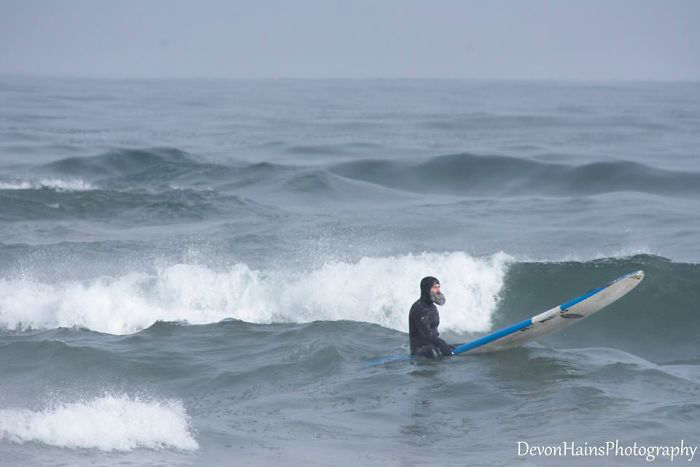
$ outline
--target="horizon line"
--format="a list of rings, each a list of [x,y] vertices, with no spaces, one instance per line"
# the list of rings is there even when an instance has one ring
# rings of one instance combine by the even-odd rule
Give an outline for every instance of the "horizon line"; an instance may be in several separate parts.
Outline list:
[[[670,83],[679,84],[684,83],[691,84],[700,82],[700,77],[696,78],[583,78],[557,77],[489,77],[429,76],[329,76],[325,77],[303,76],[241,76],[237,77],[231,76],[119,76],[66,74],[60,73],[8,72],[0,71],[0,77],[7,78],[77,79],[82,80],[107,81],[460,81],[483,82],[541,82],[578,84],[615,83]]]

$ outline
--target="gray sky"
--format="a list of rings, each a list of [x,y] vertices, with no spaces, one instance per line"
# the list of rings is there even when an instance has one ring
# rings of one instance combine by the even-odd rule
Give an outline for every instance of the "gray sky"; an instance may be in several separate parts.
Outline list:
[[[414,0],[270,0],[242,1],[116,0],[0,0],[0,74],[38,74],[125,78],[161,77],[280,78],[394,77],[421,78],[636,80],[700,80],[700,0],[492,0],[488,1]]]

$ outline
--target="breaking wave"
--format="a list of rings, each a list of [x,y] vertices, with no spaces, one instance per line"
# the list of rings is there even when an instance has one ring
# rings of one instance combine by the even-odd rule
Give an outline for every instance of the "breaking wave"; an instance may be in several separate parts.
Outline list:
[[[17,443],[38,442],[53,446],[69,448],[98,449],[104,451],[129,451],[137,448],[160,449],[174,449],[190,451],[198,449],[198,444],[190,430],[189,418],[181,402],[174,400],[148,402],[126,396],[112,396],[108,395],[88,401],[56,404],[56,406],[40,411],[34,411],[26,409],[0,409],[0,438]]]
[[[365,257],[355,263],[338,261],[326,263],[316,270],[300,272],[255,270],[243,263],[237,263],[225,270],[216,270],[202,265],[178,264],[158,269],[154,272],[133,272],[117,277],[104,276],[81,282],[44,283],[22,278],[0,279],[0,325],[8,329],[47,328],[78,326],[113,334],[129,334],[148,327],[157,321],[186,321],[193,324],[211,323],[230,318],[256,323],[350,320],[368,322],[403,331],[407,330],[407,311],[418,294],[418,282],[428,272],[438,277],[450,292],[444,310],[443,327],[457,331],[476,332],[489,330],[492,315],[497,305],[510,257],[502,253],[486,258],[475,258],[460,252],[448,253],[427,253],[394,257]]]

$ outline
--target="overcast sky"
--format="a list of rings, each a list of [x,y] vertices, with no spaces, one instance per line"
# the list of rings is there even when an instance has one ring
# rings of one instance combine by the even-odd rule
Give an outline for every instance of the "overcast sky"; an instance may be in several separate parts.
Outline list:
[[[125,78],[190,77],[234,78],[362,78],[385,77],[426,78],[632,80],[700,80],[700,0],[492,0],[488,1],[454,0],[279,0],[235,1],[123,0],[0,0],[0,74],[35,74]]]

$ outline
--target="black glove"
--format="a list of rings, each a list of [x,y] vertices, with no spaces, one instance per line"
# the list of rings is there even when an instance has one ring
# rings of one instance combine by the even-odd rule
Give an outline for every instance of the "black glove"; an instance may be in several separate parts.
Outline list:
[[[453,354],[452,352],[454,348],[455,347],[445,343],[443,346],[442,344],[440,349],[443,356],[452,356]]]

